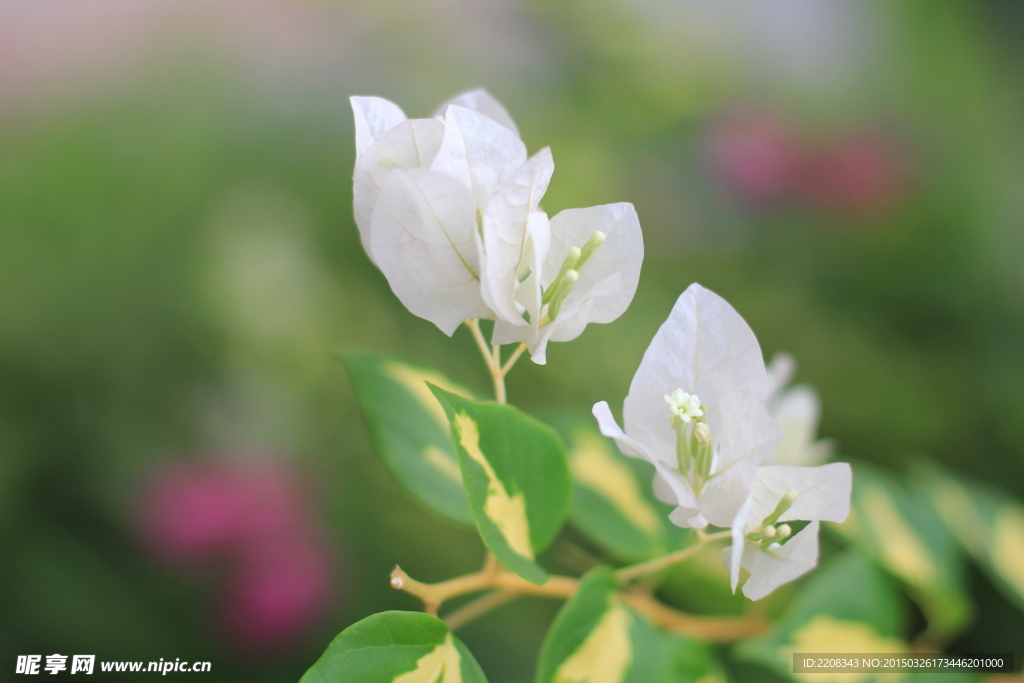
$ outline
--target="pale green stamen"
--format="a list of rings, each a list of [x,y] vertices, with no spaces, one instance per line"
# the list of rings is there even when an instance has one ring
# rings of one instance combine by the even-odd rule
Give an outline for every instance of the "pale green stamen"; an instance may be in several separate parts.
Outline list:
[[[542,297],[542,304],[546,304],[550,302],[567,273],[570,269],[575,269],[581,254],[581,250],[576,247],[572,247],[569,251],[556,277],[546,289]]]
[[[548,306],[547,317],[549,321],[554,320],[557,316],[563,302],[579,278],[579,272],[573,269],[568,270],[559,283],[555,292]]]
[[[590,260],[598,248],[606,239],[606,234],[601,231],[595,231],[582,248],[575,267],[577,270],[581,270]]]
[[[774,525],[779,519],[792,505],[798,496],[797,491],[789,490],[780,500],[773,512],[765,518],[762,524],[765,526]]]

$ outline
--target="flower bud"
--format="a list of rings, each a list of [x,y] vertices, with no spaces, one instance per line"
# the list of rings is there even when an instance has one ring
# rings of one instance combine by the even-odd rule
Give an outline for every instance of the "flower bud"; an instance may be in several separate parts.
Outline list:
[[[575,267],[580,270],[591,258],[601,244],[605,241],[607,236],[604,232],[598,230],[594,232],[582,248],[580,257],[578,259]]]
[[[791,527],[787,524],[783,524],[778,526],[776,530],[779,541],[786,539],[791,535],[792,531]]]
[[[712,435],[709,426],[703,422],[699,422],[694,425],[693,434],[699,444],[706,446],[712,442]]]

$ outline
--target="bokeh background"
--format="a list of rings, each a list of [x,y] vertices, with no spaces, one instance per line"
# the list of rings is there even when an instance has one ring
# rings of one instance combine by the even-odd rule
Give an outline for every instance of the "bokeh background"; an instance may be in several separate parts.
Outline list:
[[[1019,498],[1024,496],[1024,124],[1024,4],[998,1],[607,0],[249,1],[0,0],[0,667],[27,653],[94,653],[101,659],[210,659],[217,681],[296,681],[339,630],[374,611],[415,606],[386,583],[394,562],[427,581],[475,569],[483,551],[475,535],[427,511],[398,488],[373,448],[336,350],[370,350],[435,368],[486,395],[489,379],[464,328],[451,339],[405,310],[364,254],[351,216],[352,94],[385,96],[420,117],[457,92],[485,86],[509,107],[531,152],[550,144],[557,168],[543,207],[548,211],[618,201],[634,202],[644,230],[647,257],[634,305],[617,321],[550,349],[547,367],[521,362],[509,379],[510,400],[531,413],[587,413],[597,399],[619,405],[647,344],[682,289],[695,280],[725,296],[751,324],[767,355],[785,349],[799,360],[797,380],[815,385],[823,400],[821,434],[835,440],[840,454],[902,475],[922,455]],[[529,680],[554,603],[526,600],[467,627],[464,638],[494,682]],[[976,606],[972,624],[949,647],[967,652],[1019,651],[1024,616],[985,575],[972,567],[965,579]],[[765,670],[747,670],[741,680],[776,680]]]

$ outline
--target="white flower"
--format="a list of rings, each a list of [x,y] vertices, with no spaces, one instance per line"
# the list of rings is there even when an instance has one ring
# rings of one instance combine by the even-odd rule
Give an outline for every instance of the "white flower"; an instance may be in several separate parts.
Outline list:
[[[764,597],[780,586],[794,580],[814,568],[818,560],[818,534],[820,521],[844,522],[849,513],[852,478],[850,467],[847,463],[834,463],[816,467],[764,466],[759,468],[750,494],[732,522],[732,546],[723,550],[723,559],[730,572],[730,582],[734,592],[739,580],[741,566],[751,574],[743,586],[743,594],[754,601]],[[785,522],[798,520],[811,522],[791,538],[791,526]]]
[[[730,305],[717,295],[694,283],[679,298],[670,315],[651,342],[634,377],[624,405],[625,432],[617,426],[605,401],[595,405],[593,411],[603,435],[615,439],[625,455],[644,458],[657,468],[654,487],[659,498],[677,506],[669,518],[679,526],[701,527],[708,523],[728,528],[751,490],[757,467],[782,439],[782,431],[762,405],[770,390],[759,345],[752,331]],[[664,397],[678,390],[697,397],[704,415],[691,418],[691,424],[680,419],[666,420],[673,414]],[[710,430],[711,443],[707,443],[705,428]],[[706,424],[696,435],[695,424]]]
[[[812,465],[820,463],[832,453],[833,445],[830,440],[817,440],[817,430],[820,417],[820,400],[814,389],[806,385],[798,385],[786,388],[795,370],[795,360],[789,354],[779,353],[772,358],[767,369],[772,392],[765,406],[783,429],[785,436],[778,449],[766,459],[766,464],[791,465]]]
[[[381,98],[351,97],[355,117],[357,158],[353,181],[354,214],[365,250],[384,273],[397,297],[416,315],[430,320],[449,336],[466,318],[495,317],[481,296],[480,275],[484,255],[477,222],[496,189],[524,165],[527,153],[506,110],[485,91],[472,91],[441,106],[444,118],[408,120],[397,106]]]
[[[356,160],[353,193],[355,217],[366,253],[373,259],[369,237],[372,214],[380,188],[388,172],[394,169],[430,168],[445,141],[448,145],[442,163],[451,163],[451,146],[460,144],[455,135],[445,140],[445,118],[451,105],[478,113],[499,126],[507,135],[491,130],[491,136],[500,138],[500,143],[509,148],[511,154],[525,156],[525,148],[519,140],[518,132],[509,114],[499,102],[484,90],[475,90],[463,94],[445,103],[432,118],[408,120],[403,111],[395,104],[382,98],[353,96],[350,100],[354,115],[356,139]]]
[[[619,204],[564,211],[551,220],[539,207],[555,167],[547,147],[530,158],[507,111],[488,93],[478,89],[443,104],[436,118],[407,120],[398,107],[380,98],[351,98],[356,122],[357,159],[353,182],[354,210],[364,247],[385,275],[396,294],[412,313],[432,321],[449,336],[467,317],[497,319],[492,343],[526,342],[536,363],[544,363],[547,342],[574,340],[589,322],[612,322],[626,309],[636,291],[643,251],[639,222],[631,204]]]
[[[494,310],[499,314],[492,342],[499,344],[522,342],[528,346],[534,363],[545,364],[547,343],[570,341],[580,335],[589,323],[607,323],[615,320],[626,310],[635,293],[643,258],[643,242],[639,221],[632,203],[614,204],[562,211],[548,222],[545,218],[537,221],[537,228],[526,231],[532,242],[519,250],[530,257],[528,275],[514,290],[515,314],[510,304]],[[507,241],[504,246],[487,242],[488,264],[502,250],[512,249]],[[498,231],[492,232],[485,216],[485,240]],[[519,273],[523,273],[525,263],[520,261]],[[506,267],[505,285],[509,283]]]

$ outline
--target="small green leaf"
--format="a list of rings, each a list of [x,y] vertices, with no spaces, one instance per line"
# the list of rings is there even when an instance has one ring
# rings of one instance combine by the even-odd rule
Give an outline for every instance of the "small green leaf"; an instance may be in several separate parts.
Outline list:
[[[540,659],[537,683],[660,683],[668,679],[670,668],[664,641],[652,625],[625,605],[618,592],[618,585],[613,571],[606,567],[597,567],[582,578],[578,593],[560,610],[545,640]]]
[[[550,428],[513,407],[490,402],[475,402],[432,386],[448,417],[471,509],[479,531],[488,548],[502,564],[529,581],[540,584],[547,580],[547,574],[535,561],[536,554],[548,546],[560,530],[568,512],[571,489],[564,447],[557,434]]]
[[[335,638],[321,657],[301,679],[302,683],[486,683],[486,678],[476,661],[459,639],[454,636],[443,622],[436,618],[419,612],[387,611],[370,616],[350,626]]]
[[[712,647],[706,643],[687,637],[672,633],[664,633],[663,637],[671,671],[670,680],[674,683],[725,683],[726,677]]]
[[[846,524],[834,527],[906,584],[910,597],[919,605],[927,618],[929,631],[936,640],[945,641],[963,630],[970,622],[972,605],[964,584],[964,573],[960,550],[927,499],[916,490],[909,489],[882,472],[859,463],[855,469],[851,516]]]
[[[953,476],[935,465],[921,464],[916,478],[920,483],[922,489],[928,491],[935,509],[949,530],[961,545],[982,567],[1002,592],[1020,609],[1024,610],[1024,506],[1004,492],[958,475]]]
[[[342,356],[377,448],[397,481],[408,491],[429,507],[454,522],[473,525],[473,518],[469,508],[458,462],[449,435],[448,421],[443,409],[427,387],[427,382],[463,396],[472,396],[468,391],[451,382],[439,373],[371,354],[349,353]]]
[[[796,680],[792,671],[792,656],[794,652],[841,653],[905,653],[911,651],[902,638],[905,614],[901,597],[886,575],[870,561],[853,552],[848,552],[820,569],[808,579],[790,608],[769,632],[739,645],[735,649],[736,657],[766,666],[785,678]]]
[[[652,483],[654,472],[652,465],[635,458],[628,458],[619,453],[611,441],[601,436],[594,427],[576,421],[564,429],[563,433],[567,438],[573,482],[572,522],[593,542],[617,560],[629,563],[641,561],[662,555],[679,547],[687,537],[689,531],[673,525],[667,518],[673,508],[654,497]]]

